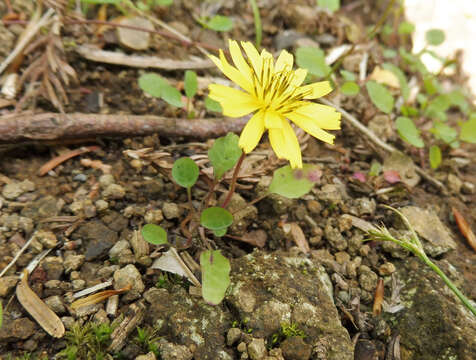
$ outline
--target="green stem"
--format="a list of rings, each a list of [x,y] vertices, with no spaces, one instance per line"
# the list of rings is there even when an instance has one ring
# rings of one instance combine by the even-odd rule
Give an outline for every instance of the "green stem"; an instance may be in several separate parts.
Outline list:
[[[236,165],[234,170],[232,179],[230,189],[224,202],[221,207],[226,208],[230,201],[235,190],[238,174],[243,161],[246,154],[243,151]]]
[[[472,305],[468,298],[466,298],[464,294],[460,292],[460,291],[454,284],[443,272],[440,268],[429,259],[426,255],[422,256],[420,254],[420,258],[434,271],[435,271],[446,284],[454,293],[469,310],[476,316],[476,310]]]
[[[251,5],[254,17],[255,31],[255,36],[256,46],[259,50],[261,44],[262,36],[262,27],[260,15],[258,6],[257,5],[256,0],[250,0],[250,5]]]

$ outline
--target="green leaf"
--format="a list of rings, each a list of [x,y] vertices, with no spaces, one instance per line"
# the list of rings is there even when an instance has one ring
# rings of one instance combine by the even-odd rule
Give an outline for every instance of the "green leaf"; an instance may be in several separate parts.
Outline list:
[[[406,21],[404,21],[400,23],[398,27],[398,34],[411,34],[414,32],[415,28],[414,24],[411,23]]]
[[[198,85],[196,72],[189,70],[188,69],[185,73],[184,83],[185,93],[188,98],[193,98],[197,92]]]
[[[152,96],[159,98],[161,98],[164,81],[161,77],[156,74],[152,73],[146,73],[142,75],[138,80],[138,84],[141,89],[145,92]]]
[[[173,4],[173,0],[155,0],[155,3],[160,6],[169,6]]]
[[[377,161],[373,161],[370,168],[369,172],[369,176],[378,176],[380,173],[382,169],[382,165]]]
[[[468,121],[465,122],[461,124],[460,136],[460,140],[470,143],[476,144],[476,114],[473,114]]]
[[[370,97],[370,98],[377,108],[383,112],[388,114],[392,111],[394,104],[394,99],[388,89],[382,85],[374,81],[368,81],[366,84],[366,88]]]
[[[317,0],[317,5],[322,8],[324,8],[328,10],[332,13],[340,9],[340,0]]]
[[[430,129],[431,134],[432,132],[436,138],[441,140],[448,144],[451,144],[457,140],[458,136],[458,131],[453,128],[449,126],[444,123],[438,121],[434,121],[433,126],[434,127]]]
[[[223,111],[221,106],[220,103],[214,100],[209,97],[208,96],[205,100],[205,106],[208,111],[217,112],[221,113]]]
[[[340,70],[340,73],[345,81],[355,81],[356,79],[356,75],[353,73],[349,71],[345,70],[341,69],[343,70]]]
[[[227,230],[227,228],[225,228],[218,230],[214,230],[213,232],[215,236],[220,237],[224,236],[226,234]]]
[[[304,164],[302,169],[297,169],[293,170],[289,165],[280,168],[275,171],[268,191],[288,198],[298,198],[309,192],[319,180],[321,175],[321,172],[316,165]]]
[[[383,54],[384,58],[395,58],[397,55],[397,51],[393,49],[388,48],[383,50]]]
[[[411,72],[412,71],[417,71],[423,75],[429,74],[428,73],[428,71],[426,67],[422,62],[419,57],[418,57],[411,53],[407,51],[402,47],[399,48],[399,53],[402,59],[408,64],[409,64]]]
[[[202,296],[205,301],[213,305],[217,305],[224,299],[227,288],[230,284],[230,278],[229,276],[231,268],[229,260],[223,256],[221,254],[219,250],[211,251],[213,250],[207,250],[209,251],[202,252],[200,256],[200,263],[202,275]]]
[[[400,109],[401,112],[403,116],[410,117],[418,116],[419,114],[419,113],[418,109],[412,106],[408,106],[402,105]]]
[[[428,43],[428,44],[432,45],[437,46],[441,44],[445,41],[445,34],[442,30],[438,29],[431,29],[426,32],[425,36]]]
[[[189,188],[193,186],[197,180],[199,175],[199,169],[196,163],[190,158],[186,157],[182,157],[174,162],[172,170],[172,176],[177,183],[182,187]]]
[[[419,131],[416,127],[414,123],[410,118],[404,117],[398,117],[396,121],[396,126],[398,133],[403,140],[407,142],[416,147],[420,148],[424,147],[424,143],[420,136]]]
[[[161,226],[153,224],[146,224],[142,229],[141,233],[145,241],[155,245],[165,244],[168,243],[167,238],[167,234],[166,232]]]
[[[213,167],[216,179],[220,179],[226,171],[230,170],[235,165],[242,154],[242,149],[238,146],[239,138],[236,134],[232,133],[228,133],[226,136],[216,139],[212,147],[208,152],[208,156]]]
[[[166,82],[162,90],[162,99],[164,100],[171,105],[178,107],[183,107],[182,99],[182,95],[181,94],[176,88],[172,86],[167,83]]]
[[[428,76],[424,76],[423,82],[425,89],[426,93],[431,96],[439,92],[441,87],[437,79],[432,75]]]
[[[451,104],[449,97],[445,94],[441,94],[434,99],[430,101],[425,111],[425,115],[429,117],[433,117],[438,119],[442,121],[446,121],[447,117],[445,112],[448,110]]]
[[[233,217],[231,213],[227,210],[221,207],[211,207],[204,210],[201,215],[200,220],[200,224],[206,228],[213,231],[226,229],[228,227],[233,223]]]
[[[400,89],[402,96],[405,101],[407,100],[410,94],[410,89],[405,75],[403,71],[398,67],[390,63],[384,63],[382,66],[384,69],[390,71],[397,77],[399,81]]]
[[[341,87],[341,92],[345,95],[349,96],[353,96],[357,95],[360,91],[360,88],[358,84],[354,82],[350,81],[343,83]]]
[[[432,145],[429,150],[429,154],[430,164],[433,169],[434,169],[438,168],[441,163],[442,159],[442,156],[441,151],[439,147],[435,145]]]
[[[206,24],[207,27],[215,31],[224,32],[229,31],[233,28],[233,24],[232,20],[228,17],[220,15],[215,15],[214,17],[209,20]]]
[[[459,108],[462,112],[466,114],[469,112],[470,108],[468,101],[467,101],[465,96],[462,91],[458,90],[455,90],[451,92],[446,95],[448,96],[451,106],[455,106]]]
[[[310,74],[314,75],[318,77],[324,77],[328,75],[331,69],[325,62],[325,56],[324,52],[320,49],[315,48],[311,47],[301,47],[296,50],[296,62],[299,67],[303,68],[308,70]]]

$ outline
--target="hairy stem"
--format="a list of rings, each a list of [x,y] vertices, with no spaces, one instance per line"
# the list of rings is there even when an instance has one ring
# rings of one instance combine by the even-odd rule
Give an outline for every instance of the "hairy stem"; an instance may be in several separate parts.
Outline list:
[[[224,202],[222,205],[222,208],[226,208],[230,201],[235,190],[238,174],[245,156],[246,155],[243,151],[235,167],[230,187],[230,189]]]

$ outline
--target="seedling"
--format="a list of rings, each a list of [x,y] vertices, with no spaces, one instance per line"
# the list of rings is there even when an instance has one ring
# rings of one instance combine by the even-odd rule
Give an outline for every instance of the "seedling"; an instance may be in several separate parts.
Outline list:
[[[393,211],[400,216],[404,223],[410,231],[411,235],[409,238],[398,239],[392,236],[385,225],[377,226],[375,229],[368,231],[369,236],[369,240],[391,241],[399,245],[414,254],[435,272],[446,284],[460,300],[467,309],[476,317],[476,309],[466,297],[442,271],[439,267],[428,258],[418,237],[418,236],[408,220],[401,212],[396,209],[389,206],[384,206]]]

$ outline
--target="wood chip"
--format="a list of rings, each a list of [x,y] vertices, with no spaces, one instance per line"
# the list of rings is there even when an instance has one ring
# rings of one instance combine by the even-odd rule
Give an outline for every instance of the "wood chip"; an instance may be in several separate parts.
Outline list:
[[[127,317],[116,327],[111,335],[112,341],[108,349],[109,352],[115,353],[121,350],[124,345],[129,334],[139,326],[142,322],[144,318],[145,314],[145,305],[140,302],[129,305],[130,306],[127,313]]]
[[[24,308],[38,323],[48,334],[59,339],[64,336],[65,330],[64,326],[60,319],[31,289],[28,285],[27,279],[28,277],[28,273],[25,269],[23,278],[17,286],[16,289],[16,295],[19,302]]]

